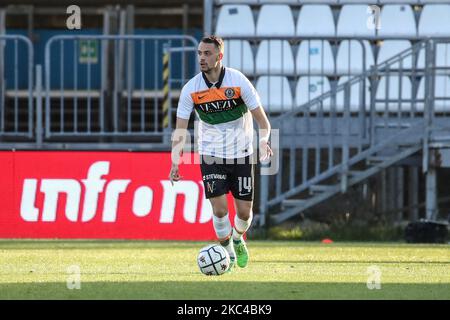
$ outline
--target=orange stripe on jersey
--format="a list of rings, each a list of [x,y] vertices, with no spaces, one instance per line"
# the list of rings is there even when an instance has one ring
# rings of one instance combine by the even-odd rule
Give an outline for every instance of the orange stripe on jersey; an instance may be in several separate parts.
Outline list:
[[[222,87],[218,89],[214,87],[203,91],[197,92],[191,94],[193,101],[196,105],[205,103],[230,99],[237,99],[241,96],[240,93],[240,87]]]

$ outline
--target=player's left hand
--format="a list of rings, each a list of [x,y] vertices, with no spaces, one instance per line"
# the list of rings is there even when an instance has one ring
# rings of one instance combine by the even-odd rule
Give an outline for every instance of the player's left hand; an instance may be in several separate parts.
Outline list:
[[[268,141],[263,140],[261,141],[260,142],[260,161],[262,162],[268,160],[272,155],[273,157],[273,153],[272,149],[271,149]]]

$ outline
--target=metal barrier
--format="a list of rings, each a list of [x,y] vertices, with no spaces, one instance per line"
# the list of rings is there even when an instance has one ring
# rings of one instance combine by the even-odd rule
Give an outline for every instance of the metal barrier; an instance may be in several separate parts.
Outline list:
[[[0,35],[0,140],[5,141],[30,141],[34,136],[34,132],[33,117],[34,113],[33,106],[33,59],[34,59],[32,42],[27,38],[20,35]],[[21,62],[26,60],[26,66],[19,62],[19,57],[25,55],[27,59],[21,59]]]
[[[163,137],[170,134],[172,123],[167,118],[165,127],[163,121],[162,101],[164,97],[162,75],[166,71],[167,83],[171,84],[169,99],[168,114],[171,109],[171,98],[179,93],[179,88],[172,86],[181,69],[181,84],[185,82],[185,65],[162,70],[163,56],[163,49],[171,54],[176,47],[178,53],[197,50],[197,41],[194,37],[179,35],[122,35],[118,36],[90,35],[88,36],[55,36],[48,41],[45,48],[45,140],[50,141],[80,142],[97,141],[106,142],[139,143],[140,139],[148,143],[168,143],[166,138],[163,142]],[[68,82],[65,76],[68,71],[72,78]],[[186,47],[180,47],[183,41],[191,45]]]
[[[386,61],[355,77],[292,111],[277,117],[272,117],[273,127],[280,129],[279,170],[277,175],[272,177],[262,177],[260,207],[261,216],[260,225],[265,225],[269,209],[280,206],[283,213],[284,204],[290,203],[299,206],[299,210],[292,210],[280,215],[279,222],[299,212],[306,200],[286,200],[308,190],[315,192],[321,188],[324,195],[322,201],[327,197],[326,190],[330,191],[329,196],[338,190],[345,192],[352,176],[351,167],[359,162],[386,151],[393,151],[383,160],[388,163],[417,150],[417,144],[423,151],[423,171],[427,173],[429,165],[429,145],[437,136],[436,132],[443,129],[449,131],[448,121],[450,114],[450,91],[435,87],[436,78],[444,75],[445,85],[450,83],[448,76],[450,64],[436,64],[438,45],[448,46],[450,41],[442,39],[436,40],[431,39],[422,41]],[[340,188],[318,186],[314,189],[316,185],[333,179],[340,182]],[[361,174],[358,179],[367,178],[382,167]],[[398,145],[411,146],[405,154],[397,150]],[[352,89],[357,91],[356,103],[352,102]],[[338,110],[338,99],[343,99],[343,109]],[[435,108],[436,102],[440,102],[440,109]],[[370,83],[366,96],[366,82]]]

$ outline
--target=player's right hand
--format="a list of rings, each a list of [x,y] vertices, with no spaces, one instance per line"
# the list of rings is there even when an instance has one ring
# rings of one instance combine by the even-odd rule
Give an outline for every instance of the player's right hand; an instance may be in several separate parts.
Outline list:
[[[169,176],[172,186],[175,184],[173,183],[178,181],[182,178],[179,174],[179,170],[178,165],[172,165],[171,170]]]

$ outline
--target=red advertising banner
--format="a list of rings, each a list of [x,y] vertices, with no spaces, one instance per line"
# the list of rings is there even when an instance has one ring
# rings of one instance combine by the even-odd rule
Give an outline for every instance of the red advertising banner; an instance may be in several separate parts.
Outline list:
[[[169,152],[160,153],[118,152],[96,152],[60,151],[54,152],[26,151],[0,152],[0,238],[59,238],[82,239],[150,239],[173,240],[212,240],[216,238],[212,223],[212,208],[205,196],[199,164],[180,164],[180,173],[183,178],[172,186],[168,176],[171,164]],[[234,204],[229,193],[230,219],[234,219]],[[186,156],[199,157],[192,154]]]

